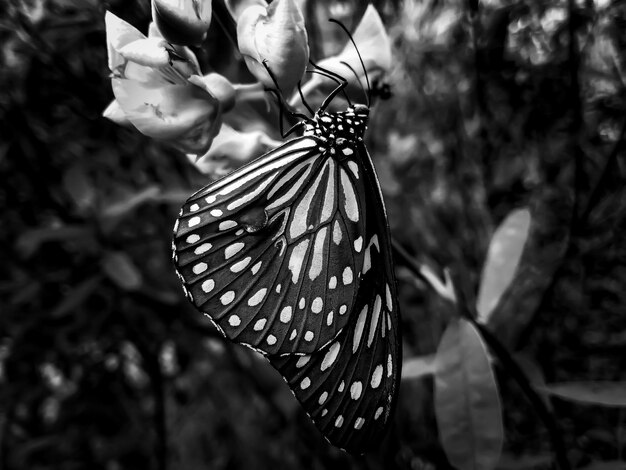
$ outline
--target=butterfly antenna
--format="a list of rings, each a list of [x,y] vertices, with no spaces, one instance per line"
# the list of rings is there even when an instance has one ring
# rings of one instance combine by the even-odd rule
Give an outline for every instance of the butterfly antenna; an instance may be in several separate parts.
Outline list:
[[[338,74],[322,67],[317,64],[310,59],[309,58],[309,62],[316,70],[308,71],[306,72],[311,73],[317,73],[328,78],[333,80],[339,84],[337,88],[327,96],[320,108],[321,111],[325,110],[337,93],[341,91],[344,95],[350,106],[352,105],[351,101],[346,91],[347,82],[345,78]]]
[[[357,80],[357,81],[365,96],[368,103],[368,107],[370,104],[370,98],[367,91],[365,89],[360,78],[356,72],[353,67],[346,62],[344,61],[339,62],[344,65],[349,69],[351,70]]]
[[[329,21],[334,23],[338,25],[345,31],[347,35],[354,47],[364,72],[368,90],[367,95],[368,100],[367,104],[369,107],[371,100],[371,88],[367,72],[364,63],[357,46],[351,34],[344,24],[337,20],[331,18]]]

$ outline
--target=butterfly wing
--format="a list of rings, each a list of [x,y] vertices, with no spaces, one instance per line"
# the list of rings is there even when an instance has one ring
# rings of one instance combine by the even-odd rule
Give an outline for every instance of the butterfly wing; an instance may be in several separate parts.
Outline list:
[[[353,192],[363,195],[362,205],[366,210],[364,256],[358,269],[360,278],[359,290],[350,317],[350,323],[333,342],[315,353],[302,356],[270,357],[271,363],[280,371],[315,424],[332,444],[359,455],[378,446],[388,424],[394,407],[401,367],[401,347],[398,328],[398,310],[389,231],[383,200],[373,165],[364,144],[358,143],[356,159],[347,162],[352,169],[355,162],[361,162],[356,171],[349,172]]]
[[[347,183],[348,173],[327,151],[324,141],[313,135],[292,140],[255,161],[192,195],[183,206],[174,230],[173,249],[176,268],[188,296],[195,306],[212,320],[228,338],[250,346],[266,354],[313,353],[331,342],[347,325],[358,296],[360,279],[357,274],[364,262],[364,202],[358,199],[357,187]]]

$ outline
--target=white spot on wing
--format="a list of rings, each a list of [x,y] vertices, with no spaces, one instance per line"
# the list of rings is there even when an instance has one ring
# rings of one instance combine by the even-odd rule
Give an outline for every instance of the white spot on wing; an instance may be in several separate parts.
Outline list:
[[[329,281],[329,289],[335,289],[337,285],[337,280],[336,276],[332,276]]]
[[[236,315],[231,315],[229,318],[228,323],[229,321],[230,326],[235,327],[239,326],[241,323],[241,319]]]
[[[251,271],[253,275],[257,274],[262,265],[262,261],[258,261],[251,269]]]
[[[239,252],[245,247],[244,243],[238,242],[233,244],[226,247],[224,251],[225,257],[225,259],[228,259],[235,255]]]
[[[339,314],[341,315],[345,314],[347,310],[347,306],[345,305],[341,305],[339,310]]]
[[[354,242],[354,248],[356,252],[360,252],[362,248],[363,243],[363,239],[360,235]]]
[[[342,380],[339,385],[337,390],[338,390],[339,393],[343,392],[343,391],[345,387],[345,382]]]
[[[331,326],[333,321],[333,311],[330,311],[327,316],[327,318],[326,322],[327,326]]]
[[[388,310],[391,311],[393,310],[393,304],[391,295],[390,288],[389,284],[386,284],[386,305]]]
[[[351,397],[353,400],[357,400],[360,398],[362,391],[362,384],[360,381],[356,381],[351,385],[350,389],[350,393]]]
[[[311,311],[314,313],[318,314],[322,311],[323,307],[323,301],[320,297],[316,297],[313,301],[311,305]]]
[[[292,308],[291,306],[288,306],[284,307],[280,314],[280,321],[284,323],[288,323],[291,320],[292,316]]]
[[[227,292],[220,297],[220,302],[225,306],[229,304],[234,300],[235,296],[235,292],[231,290]]]
[[[299,368],[301,368],[305,366],[310,360],[311,355],[304,355],[300,357],[296,363],[296,367]]]
[[[200,236],[196,234],[191,234],[186,238],[186,242],[189,244],[191,244],[195,243],[200,240]]]
[[[210,215],[211,215],[214,217],[219,217],[223,215],[223,211],[219,209],[214,209],[210,211]]]
[[[353,353],[356,353],[362,336],[367,316],[368,307],[366,304],[358,316],[357,322],[354,333],[353,340]]]
[[[340,346],[339,342],[334,342],[329,348],[323,359],[321,366],[321,371],[324,371],[330,367],[334,363],[338,356],[340,350]]]
[[[355,421],[354,427],[356,430],[360,430],[362,427],[365,421],[362,417],[358,417]]]
[[[209,204],[211,204],[215,202],[216,201],[216,197],[215,195],[211,195],[207,197],[206,196],[205,201]]]
[[[210,250],[212,248],[212,244],[210,243],[203,243],[203,244],[199,246],[194,249],[194,254],[199,255],[203,254]]]
[[[378,407],[375,413],[374,418],[376,420],[380,417],[383,412],[383,407],[381,406],[382,407]]]
[[[333,228],[333,242],[337,245],[339,245],[341,241],[342,237],[342,231],[338,220],[335,220],[335,222]]]
[[[292,281],[295,285],[298,281],[301,269],[303,265],[309,243],[309,239],[307,238],[299,243],[292,251],[290,257],[288,267],[292,274]]]
[[[358,165],[352,160],[348,162],[348,166],[351,171],[354,175],[357,180],[359,178]]]
[[[324,227],[318,231],[315,240],[313,250],[313,255],[311,261],[311,266],[309,272],[309,278],[312,282],[321,274],[324,263],[324,254],[325,242],[327,231],[327,227]]]
[[[277,339],[274,335],[268,335],[266,339],[266,341],[268,344],[269,345],[273,345],[276,343]]]
[[[199,210],[200,206],[197,204],[192,204],[189,209],[191,211],[189,212],[194,212],[198,210]]]
[[[387,366],[387,376],[390,377],[392,376],[392,370],[393,364],[392,355],[390,354],[388,355]]]
[[[247,257],[238,262],[233,264],[230,269],[233,273],[237,273],[242,271],[243,270],[247,267],[251,260],[251,257]]]
[[[353,280],[353,274],[352,270],[348,265],[344,270],[342,274],[342,278],[344,286],[345,285],[349,285]]]
[[[202,290],[206,293],[208,293],[212,291],[215,285],[215,282],[212,280],[214,279],[208,279],[203,282],[201,286]]]
[[[324,391],[320,396],[318,401],[319,405],[323,405],[327,399],[328,397],[328,392]]]
[[[193,266],[192,270],[194,274],[198,275],[207,270],[208,267],[206,263],[201,262]]]
[[[340,180],[343,191],[344,197],[344,208],[347,216],[350,221],[357,222],[359,219],[359,210],[357,201],[353,186],[348,177],[347,173],[342,169],[340,171]]]
[[[219,231],[224,231],[234,227],[238,225],[237,224],[235,221],[230,220],[226,220],[226,221],[221,222],[218,227]]]
[[[190,218],[188,222],[188,227],[192,227],[197,225],[201,222],[201,218],[197,216]]]
[[[255,331],[259,331],[263,330],[266,324],[267,320],[264,318],[257,321],[256,321],[253,328]]]
[[[367,345],[370,347],[373,341],[375,334],[382,305],[381,296],[377,295],[374,303],[370,325],[370,328],[369,332]]]
[[[309,342],[313,340],[314,338],[314,333],[310,330],[306,332],[304,336],[305,341]]]
[[[296,338],[297,334],[297,330],[295,329],[293,329],[289,339],[292,341]]]
[[[343,425],[344,419],[342,415],[340,415],[336,418],[335,423],[335,427],[339,428]]]
[[[334,212],[335,196],[335,165],[334,160],[330,159],[328,161],[329,173],[326,192],[324,198],[324,200],[320,217],[320,223],[324,223],[330,219]]]
[[[311,384],[311,380],[307,377],[306,377],[301,381],[300,386],[302,390],[307,389]]]
[[[251,306],[256,306],[260,304],[263,300],[267,291],[267,288],[262,288],[254,294],[248,301],[248,305]]]
[[[379,387],[381,383],[382,379],[383,371],[383,367],[380,363],[379,365],[377,365],[372,375],[370,384],[373,389],[375,389]]]

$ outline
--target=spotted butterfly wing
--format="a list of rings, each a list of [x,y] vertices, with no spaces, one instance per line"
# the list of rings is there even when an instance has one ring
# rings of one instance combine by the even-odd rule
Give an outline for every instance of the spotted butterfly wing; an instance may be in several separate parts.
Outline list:
[[[173,245],[175,264],[188,298],[229,338],[264,353],[282,374],[320,430],[335,445],[360,454],[379,440],[389,420],[395,397],[400,363],[395,289],[386,216],[373,166],[362,141],[368,115],[368,107],[357,105],[342,113],[319,113],[306,125],[304,135],[287,143],[237,171],[197,192],[185,203],[176,224]]]

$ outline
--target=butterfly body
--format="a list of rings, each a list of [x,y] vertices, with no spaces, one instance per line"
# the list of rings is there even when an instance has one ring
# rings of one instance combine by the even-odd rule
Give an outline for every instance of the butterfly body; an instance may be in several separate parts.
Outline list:
[[[183,206],[174,231],[173,249],[176,268],[188,297],[229,339],[251,347],[268,357],[273,366],[279,370],[319,429],[331,443],[355,453],[362,453],[380,441],[393,408],[400,371],[400,347],[397,303],[386,214],[373,165],[363,142],[369,111],[365,105],[355,105],[340,113],[319,112],[304,124],[304,134],[193,194]]]

